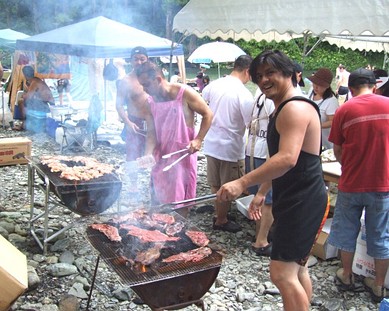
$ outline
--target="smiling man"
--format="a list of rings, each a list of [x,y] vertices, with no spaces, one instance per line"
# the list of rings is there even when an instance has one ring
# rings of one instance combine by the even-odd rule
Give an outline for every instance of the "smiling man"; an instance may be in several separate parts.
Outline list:
[[[217,194],[218,198],[226,201],[236,199],[249,185],[262,184],[258,194],[265,198],[264,186],[272,180],[273,198],[273,213],[275,226],[273,234],[273,245],[271,256],[270,276],[282,296],[285,311],[308,311],[312,294],[312,286],[306,263],[323,219],[326,213],[327,197],[325,186],[322,176],[322,171],[320,157],[321,141],[321,132],[320,117],[317,105],[306,98],[297,96],[293,62],[284,53],[277,51],[265,51],[254,59],[250,68],[252,79],[269,99],[273,100],[275,107],[274,113],[270,117],[267,136],[267,140],[270,157],[263,165],[237,180],[223,185]],[[263,202],[259,200],[254,204],[250,204],[249,213],[253,219],[258,220],[262,217],[260,209]]]

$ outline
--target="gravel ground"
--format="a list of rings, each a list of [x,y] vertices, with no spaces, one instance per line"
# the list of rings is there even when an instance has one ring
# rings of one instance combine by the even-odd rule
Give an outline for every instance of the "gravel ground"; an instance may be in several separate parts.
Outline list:
[[[54,231],[73,223],[72,228],[64,232],[50,244],[48,253],[44,256],[29,232],[29,216],[30,212],[26,165],[0,166],[0,233],[5,237],[27,256],[29,268],[29,289],[16,301],[11,310],[42,310],[46,311],[67,310],[85,310],[97,254],[91,245],[86,241],[85,230],[86,225],[94,221],[94,217],[80,217],[66,209],[55,208],[50,212],[49,227]],[[242,231],[236,234],[212,231],[212,214],[196,213],[196,207],[191,210],[188,216],[188,220],[206,233],[215,247],[223,254],[223,262],[218,276],[215,282],[203,298],[206,310],[218,311],[231,310],[282,310],[282,300],[277,290],[269,279],[269,258],[257,257],[250,252],[250,245],[255,232],[254,224],[237,211],[234,205],[231,212],[243,227]],[[372,303],[368,292],[339,292],[334,283],[334,276],[339,264],[339,259],[319,261],[309,269],[313,281],[314,295],[312,310],[378,310],[378,304]],[[89,310],[151,310],[148,306],[135,304],[133,300],[135,296],[131,289],[120,281],[118,277],[104,262],[100,262]],[[52,138],[43,133],[37,134],[0,129],[0,138],[15,136],[28,136],[32,141],[32,155],[37,156],[45,154],[59,154],[59,147]],[[124,158],[124,145],[109,146],[105,145],[98,145],[91,155],[102,162],[114,164],[119,170]],[[205,176],[205,160],[202,156],[199,162],[198,197],[210,193]],[[59,262],[65,264],[69,274],[62,276],[54,269]],[[140,184],[142,189],[148,189],[148,171],[141,175]],[[42,210],[44,199],[42,194],[36,194],[35,207]],[[184,308],[184,310],[199,310],[195,305]],[[143,200],[147,203],[149,198],[145,193]],[[115,211],[117,205],[115,204],[109,211]]]

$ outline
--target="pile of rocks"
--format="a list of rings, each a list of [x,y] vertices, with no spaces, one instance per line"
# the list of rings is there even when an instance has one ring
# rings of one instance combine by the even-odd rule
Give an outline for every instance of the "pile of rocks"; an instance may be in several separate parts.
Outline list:
[[[26,165],[0,167],[0,233],[27,256],[28,262],[29,290],[16,301],[11,310],[62,311],[85,310],[98,253],[86,241],[85,228],[93,219],[76,215],[68,210],[55,208],[50,214],[49,224],[50,230],[57,230],[72,223],[73,227],[57,237],[50,243],[49,252],[45,256],[29,233],[29,223],[30,213]],[[224,255],[221,269],[216,281],[203,298],[207,310],[222,311],[237,310],[266,311],[283,310],[282,301],[278,291],[271,282],[269,276],[269,258],[254,256],[250,251],[250,245],[255,233],[254,223],[238,212],[234,205],[232,212],[244,229],[236,234],[212,231],[212,213],[196,213],[196,207],[190,210],[188,220],[207,234],[211,241]],[[310,269],[314,289],[313,310],[378,310],[378,305],[371,302],[369,294],[365,292],[356,293],[346,292],[339,292],[334,283],[334,276],[340,260],[335,260],[319,261]],[[151,310],[148,306],[134,304],[135,295],[129,287],[121,283],[117,275],[102,262],[100,262],[89,310]],[[59,147],[53,139],[43,134],[33,134],[29,132],[18,132],[0,129],[0,137],[27,136],[33,141],[32,155],[36,156],[46,154],[59,154]],[[92,156],[102,162],[113,164],[118,170],[124,162],[124,145],[110,146],[99,145],[93,152]],[[203,156],[199,161],[198,196],[210,194],[210,190],[206,183],[205,160]],[[143,173],[140,181],[143,188],[148,189],[148,172]],[[36,207],[42,209],[44,200],[43,195],[37,194]],[[197,306],[190,306],[183,310],[198,310]],[[148,198],[146,193],[144,199],[147,205]]]

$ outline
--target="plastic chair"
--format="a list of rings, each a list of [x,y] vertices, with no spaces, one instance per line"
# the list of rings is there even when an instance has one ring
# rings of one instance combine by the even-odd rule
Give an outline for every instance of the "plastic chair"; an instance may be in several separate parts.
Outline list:
[[[84,146],[84,142],[87,135],[87,129],[86,124],[88,123],[84,120],[81,120],[76,123],[71,120],[71,114],[67,114],[64,119],[59,125],[63,129],[63,133],[60,152],[63,153],[70,150],[70,149],[74,149],[78,148],[78,149],[87,153],[90,151]]]

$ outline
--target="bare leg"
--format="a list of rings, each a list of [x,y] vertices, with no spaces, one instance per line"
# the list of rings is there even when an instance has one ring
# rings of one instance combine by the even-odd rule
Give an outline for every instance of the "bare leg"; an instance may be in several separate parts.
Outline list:
[[[69,104],[71,104],[73,100],[71,96],[70,92],[66,92],[66,93],[68,100]]]
[[[307,262],[306,266],[298,266],[300,267],[298,275],[299,279],[299,280],[305,291],[308,298],[309,303],[310,302],[312,298],[312,283],[309,273],[308,266],[307,268],[308,263]]]
[[[215,224],[217,225],[221,225],[227,223],[228,219],[227,220],[227,215],[231,205],[231,203],[230,201],[226,202],[222,202],[217,200],[215,200],[215,206],[216,220]],[[212,193],[216,193],[219,189],[220,187],[211,186],[211,191]]]
[[[272,205],[263,204],[262,209],[262,216],[261,220],[257,221],[256,224],[256,240],[254,244],[253,242],[253,246],[257,248],[266,246],[269,244],[268,239],[268,234],[273,222],[272,207]]]
[[[273,260],[272,259],[270,267],[270,274],[272,282],[275,284],[280,291],[283,301],[285,311],[308,311],[309,309],[312,292],[311,284],[309,279],[308,270],[304,267],[299,266],[296,262],[285,262]]]
[[[345,279],[350,279],[350,275],[352,275],[352,266],[354,255],[354,253],[343,251],[341,250],[340,252],[341,256],[341,260],[343,268],[343,273],[345,277],[348,277]]]
[[[384,286],[385,277],[388,270],[389,264],[389,259],[374,259],[376,276],[375,279],[375,284],[378,286]]]
[[[60,105],[63,105],[63,93],[62,92],[58,94],[59,96],[59,101]]]

